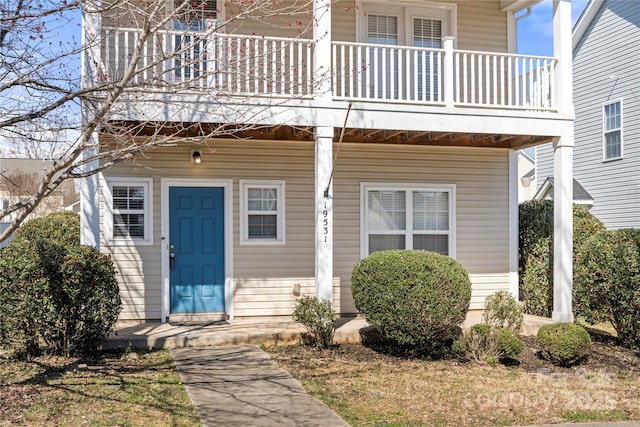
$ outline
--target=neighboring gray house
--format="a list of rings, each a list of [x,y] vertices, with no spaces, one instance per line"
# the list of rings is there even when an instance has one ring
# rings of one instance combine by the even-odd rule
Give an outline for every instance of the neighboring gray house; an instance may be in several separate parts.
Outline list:
[[[591,0],[573,30],[574,89],[575,123],[574,177],[593,198],[593,206],[590,210],[609,228],[640,227],[640,73],[640,56],[638,50],[640,39],[640,1],[614,0]],[[547,177],[553,176],[553,156],[551,144],[537,147],[537,158],[538,198],[545,198],[544,184]]]

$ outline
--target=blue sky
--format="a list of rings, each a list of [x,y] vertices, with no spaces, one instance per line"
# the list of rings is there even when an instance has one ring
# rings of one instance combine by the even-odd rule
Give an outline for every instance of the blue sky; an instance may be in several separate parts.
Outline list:
[[[551,0],[546,0],[533,7],[531,15],[519,21],[518,26],[518,53],[547,56],[553,56],[553,6]],[[586,6],[589,0],[572,0],[572,23],[575,23]]]

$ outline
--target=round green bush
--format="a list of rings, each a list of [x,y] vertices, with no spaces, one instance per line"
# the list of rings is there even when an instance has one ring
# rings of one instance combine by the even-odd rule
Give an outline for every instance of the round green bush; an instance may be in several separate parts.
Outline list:
[[[32,219],[24,223],[16,232],[13,241],[21,241],[26,240],[35,241],[50,240],[55,242],[59,245],[66,247],[80,245],[80,218],[78,214],[71,212],[59,212],[50,214],[46,216]]]
[[[17,352],[33,355],[40,351],[40,344],[44,342],[49,352],[67,355],[95,352],[110,332],[120,311],[121,305],[114,264],[109,256],[101,254],[93,247],[81,246],[70,239],[59,244],[36,226],[42,223],[45,231],[56,220],[47,221],[37,221],[35,226],[31,223],[28,236],[24,233],[0,253],[0,309],[3,313],[0,322],[0,344]],[[62,222],[63,228],[74,221]]]
[[[356,264],[353,270],[351,283],[354,301],[358,310],[364,312],[370,325],[376,329],[382,339],[400,347],[434,354],[449,346],[459,333],[459,326],[464,322],[469,306],[471,294],[471,284],[467,272],[458,262],[447,256],[435,253],[416,250],[390,250],[373,253]]]
[[[519,269],[521,296],[527,314],[549,317],[553,309],[553,236],[554,232],[553,201],[549,200],[540,201],[536,200],[525,202],[519,205]],[[583,242],[592,235],[606,229],[604,225],[592,214],[581,206],[573,205],[573,224],[574,266],[576,256]]]
[[[591,349],[591,340],[587,331],[582,327],[578,325],[570,323],[555,323],[541,327],[537,335],[537,341],[541,348],[541,355],[546,359],[559,366],[571,366],[579,363],[586,359],[590,355]]]
[[[640,229],[622,229],[601,232],[586,240],[581,247],[577,256],[574,280],[574,302],[576,313],[591,323],[610,321],[615,329],[621,344],[627,347],[640,347]]]
[[[501,358],[505,358],[516,359],[521,352],[523,348],[523,344],[520,338],[515,335],[510,329],[506,328],[500,328],[497,335],[498,344],[501,354]]]

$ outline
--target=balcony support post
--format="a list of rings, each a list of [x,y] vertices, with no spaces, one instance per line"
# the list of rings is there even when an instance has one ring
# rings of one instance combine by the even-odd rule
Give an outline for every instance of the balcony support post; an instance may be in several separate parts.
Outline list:
[[[455,38],[451,36],[446,36],[442,38],[444,51],[443,69],[444,91],[444,100],[446,107],[450,108],[454,107],[454,42]]]
[[[571,0],[553,0],[553,28],[554,56],[557,60],[556,64],[555,91],[556,101],[560,113],[574,114],[573,99],[572,57],[573,59],[572,41],[571,6]]]
[[[316,297],[332,301],[333,295],[333,186],[331,181],[332,175],[333,140],[334,132],[333,127],[317,127],[315,137],[315,221],[316,225],[315,230],[316,239],[315,248],[315,273]]]
[[[98,65],[101,57],[101,31],[100,0],[90,1],[83,3],[82,14],[82,43],[84,50],[81,59],[81,83],[84,90],[97,84]],[[99,220],[100,216],[99,183],[98,174],[94,173],[80,179],[80,232],[81,244],[94,246],[99,250],[100,242],[100,235]],[[99,138],[97,128],[91,134],[85,143],[86,147],[82,154],[82,158],[86,160],[98,154]],[[81,118],[84,130],[91,121],[91,106],[86,102],[81,103]],[[99,168],[99,160],[93,160],[82,165],[83,173],[91,173]]]
[[[572,306],[573,270],[573,155],[574,145],[573,122],[563,134],[554,141],[554,289],[552,319],[557,322],[572,322],[574,318]],[[557,60],[555,87],[557,105],[560,113],[573,115],[572,45],[571,0],[553,0],[554,55]]]
[[[562,136],[554,141],[554,252],[554,286],[552,319],[557,322],[573,322],[574,318],[572,308],[573,268],[573,160],[574,136],[572,134]]]
[[[331,88],[332,72],[331,59],[332,61],[331,8],[332,0],[313,0],[313,38],[315,44],[313,54],[314,86],[314,99],[329,102],[332,98]]]

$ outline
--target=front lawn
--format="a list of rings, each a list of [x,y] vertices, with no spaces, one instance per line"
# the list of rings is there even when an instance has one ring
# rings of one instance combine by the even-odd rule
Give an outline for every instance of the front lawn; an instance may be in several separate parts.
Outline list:
[[[640,360],[637,353],[602,342],[594,343],[592,358],[585,364],[571,368],[557,368],[539,359],[534,338],[524,337],[525,348],[518,366],[498,366],[494,367],[459,363],[452,360],[435,361],[421,360],[409,360],[379,353],[360,344],[346,344],[322,351],[301,346],[271,347],[265,348],[279,364],[302,382],[311,393],[322,400],[353,426],[389,425],[480,426],[612,420],[640,420]]]
[[[5,355],[0,356],[0,425],[64,425],[68,426],[99,425],[164,426],[168,425],[185,426],[200,425],[198,415],[191,403],[167,350],[139,353],[132,352],[108,353],[94,361],[53,357],[42,357],[27,361],[12,360]]]

